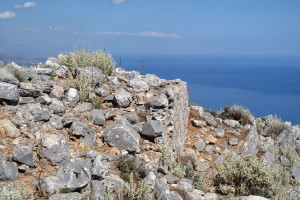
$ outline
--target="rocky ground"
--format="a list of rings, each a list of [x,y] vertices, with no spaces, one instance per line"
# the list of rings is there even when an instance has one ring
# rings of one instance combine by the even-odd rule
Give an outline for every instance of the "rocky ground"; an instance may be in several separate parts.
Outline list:
[[[121,199],[139,199],[130,197],[132,186],[145,184],[143,191],[144,196],[147,192],[155,194],[153,199],[174,200],[180,199],[203,200],[225,199],[238,200],[267,199],[261,196],[238,196],[234,187],[221,192],[214,182],[221,165],[227,160],[253,154],[271,170],[275,167],[277,156],[281,165],[285,167],[289,172],[294,184],[289,183],[287,191],[292,199],[300,199],[300,190],[296,181],[300,178],[300,169],[298,162],[300,151],[300,128],[288,122],[280,124],[284,129],[275,137],[271,137],[270,131],[277,119],[272,116],[256,119],[249,113],[248,120],[234,120],[223,111],[223,115],[213,116],[211,112],[197,105],[189,105],[188,101],[187,84],[180,80],[165,80],[149,74],[141,75],[136,71],[128,72],[118,67],[110,77],[94,67],[84,67],[71,71],[65,66],[61,66],[55,58],[49,58],[45,63],[29,68],[19,66],[13,62],[0,68],[0,152],[0,198],[6,199],[15,192],[15,188],[20,185],[32,192],[35,199],[81,199],[88,194],[98,197],[109,197],[117,199],[120,192]],[[124,170],[120,164],[121,160],[125,165],[134,163],[133,177],[126,178]],[[281,148],[290,146],[289,153]],[[84,82],[88,82],[92,87],[88,89]],[[82,99],[87,94],[88,98]],[[279,155],[275,155],[276,149]]]

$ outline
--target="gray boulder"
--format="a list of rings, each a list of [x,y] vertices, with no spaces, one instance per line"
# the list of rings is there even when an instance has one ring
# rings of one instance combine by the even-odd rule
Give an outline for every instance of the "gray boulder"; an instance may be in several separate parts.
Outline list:
[[[67,67],[65,66],[59,66],[57,70],[55,71],[57,76],[61,78],[65,78],[67,75],[69,71]]]
[[[298,166],[293,166],[290,170],[290,171],[292,175],[299,184],[300,182],[300,167]]]
[[[117,147],[120,150],[126,150],[130,152],[133,152],[139,149],[140,147],[139,143],[140,135],[135,131],[133,127],[128,121],[124,119],[121,119],[116,121],[108,123],[104,131],[104,139],[109,145],[113,147]]]
[[[86,77],[90,78],[94,86],[100,87],[104,79],[104,76],[101,70],[96,67],[95,67],[89,66],[91,67],[76,68],[76,77],[80,75],[82,75]]]
[[[51,98],[46,94],[44,94],[44,95],[37,98],[38,102],[41,104],[49,105],[51,102]]]
[[[243,156],[247,155],[251,155],[256,156],[257,152],[258,153],[260,145],[260,139],[258,134],[256,130],[256,129],[251,128],[253,129],[247,134],[246,140],[243,144],[240,149],[241,153]]]
[[[156,179],[155,188],[156,188],[155,195],[157,199],[168,200],[182,200],[182,199],[179,194],[174,191],[170,191],[169,187],[168,187],[166,179],[162,178],[160,179]]]
[[[215,121],[214,116],[207,112],[205,112],[202,114],[202,118],[206,121],[209,126],[212,126],[216,127],[217,126],[217,122]]]
[[[65,95],[65,103],[67,106],[71,106],[72,107],[76,106],[79,100],[80,99],[78,90],[77,90],[74,88],[70,88],[66,94]]]
[[[76,136],[84,136],[88,134],[89,133],[87,125],[81,122],[77,121],[76,121],[74,122],[73,122],[70,128],[70,134]]]
[[[119,88],[115,90],[115,101],[118,106],[124,108],[128,107],[132,101],[132,97],[131,94],[122,88]]]
[[[129,185],[120,178],[114,175],[108,175],[110,176],[106,176],[103,180],[99,181],[95,180],[92,180],[91,183],[92,194],[96,197],[103,197],[105,193],[110,194],[110,195],[112,198],[113,199],[117,199],[117,195],[119,190],[121,189],[126,192],[126,189],[128,186]]]
[[[149,121],[145,123],[144,122],[143,128],[141,134],[142,134],[149,137],[154,138],[160,136],[161,136],[164,131],[164,125],[159,121],[149,120],[151,121]]]
[[[0,182],[11,181],[13,181],[17,179],[18,173],[18,169],[13,163],[6,160],[7,159],[2,158],[1,160],[0,158]]]
[[[73,111],[76,115],[80,116],[80,114],[93,109],[93,107],[94,107],[92,103],[84,103],[77,105],[74,109]]]
[[[40,121],[47,121],[51,118],[52,114],[52,112],[50,110],[46,109],[34,109],[36,110],[32,110],[31,113],[34,116],[35,120]]]
[[[11,104],[17,104],[19,101],[19,96],[20,98],[18,87],[15,85],[7,83],[0,82],[0,101],[4,101]]]
[[[85,167],[87,170],[91,170],[93,164],[91,160],[87,158],[88,159],[84,159],[78,160],[74,162],[69,162],[63,166],[63,169],[66,171],[72,171],[77,174],[79,174]]]
[[[98,109],[95,109],[91,111],[90,116],[90,120],[96,125],[103,126],[105,122],[105,116],[102,110]]]
[[[239,121],[226,119],[222,122],[228,126],[233,128],[240,127],[240,123],[238,122]]]
[[[28,146],[24,146],[20,144],[16,146],[13,151],[13,160],[23,164],[25,164],[31,167],[34,167],[33,158],[33,152]]]
[[[110,171],[110,167],[109,158],[108,156],[98,155],[94,160],[93,165],[91,171],[90,171],[94,178],[95,177],[102,179],[107,176]]]
[[[139,92],[145,92],[149,90],[149,88],[146,82],[138,78],[133,78],[135,79],[131,79],[128,85],[130,87],[134,90],[132,91]]]
[[[43,147],[39,153],[39,155],[44,157],[51,162],[52,165],[63,165],[69,162],[70,158],[70,153],[67,145],[59,145],[55,144],[48,149]]]
[[[66,112],[66,108],[61,101],[57,100],[55,100],[55,102],[49,106],[49,110],[52,110],[54,114],[56,114],[60,116],[61,116]]]
[[[233,146],[237,146],[239,141],[238,138],[229,138],[229,142],[228,140],[229,145]]]
[[[20,96],[25,97],[37,97],[41,96],[42,92],[39,87],[39,86],[36,85],[31,83],[27,83],[21,82],[20,85],[19,90]]]
[[[0,82],[4,82],[15,85],[19,85],[19,80],[10,72],[3,68],[0,68]]]
[[[39,66],[36,68],[31,69],[33,70],[39,75],[46,75],[50,76],[53,75],[53,70],[52,68],[48,68],[41,66]]]
[[[215,128],[215,131],[213,133],[214,136],[218,138],[222,138],[224,135],[224,131],[222,127],[222,126],[219,125],[217,128],[216,130]]]
[[[204,141],[199,141],[195,143],[195,147],[197,150],[197,151],[201,152],[205,150],[206,144]]]
[[[147,102],[151,108],[158,108],[158,109],[162,108],[166,108],[168,105],[168,99],[166,95],[165,94],[161,94],[157,96],[152,96],[151,98],[147,99]]]
[[[47,81],[39,81],[36,83],[42,92],[45,93],[50,94],[52,91],[54,87],[55,86],[56,86],[54,81],[50,80],[45,80]]]

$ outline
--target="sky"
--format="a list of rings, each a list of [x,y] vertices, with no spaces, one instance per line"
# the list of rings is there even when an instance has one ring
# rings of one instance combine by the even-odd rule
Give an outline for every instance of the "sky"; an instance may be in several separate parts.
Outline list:
[[[113,54],[179,54],[214,55],[267,55],[300,56],[300,0],[294,0],[36,0],[32,1],[20,0],[0,0],[0,53],[15,55],[23,57],[41,57],[56,56],[62,52],[72,50],[75,45],[88,47],[92,50],[105,49]]]

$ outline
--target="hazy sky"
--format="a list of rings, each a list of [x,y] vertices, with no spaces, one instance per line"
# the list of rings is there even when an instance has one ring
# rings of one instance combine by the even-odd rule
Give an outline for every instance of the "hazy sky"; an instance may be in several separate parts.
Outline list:
[[[101,49],[105,47],[109,52],[119,54],[189,54],[224,55],[300,55],[300,0],[294,0],[37,0],[33,1],[15,0],[0,0],[0,52],[32,57],[39,56],[55,56],[60,52],[73,49],[73,45],[88,46],[92,49]]]

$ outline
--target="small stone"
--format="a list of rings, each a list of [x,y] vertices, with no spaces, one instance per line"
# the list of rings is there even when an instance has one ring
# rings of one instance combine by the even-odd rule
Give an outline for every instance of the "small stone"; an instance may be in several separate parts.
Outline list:
[[[70,128],[70,134],[76,136],[84,136],[88,134],[88,129],[87,125],[81,122],[80,122],[77,121],[73,122]]]
[[[151,121],[149,121],[145,123],[144,122],[143,128],[141,134],[145,135],[149,137],[155,138],[156,137],[161,136],[164,130],[164,128],[163,124],[159,121],[149,120]]]
[[[173,175],[174,174],[168,174],[163,177],[164,178],[165,178],[169,184],[172,184],[177,182],[178,180],[179,182],[179,178],[178,177]]]
[[[2,119],[4,120],[0,120],[0,129],[2,129],[7,136],[11,138],[16,138],[20,136],[20,132],[11,121],[7,119]]]
[[[197,127],[206,127],[207,125],[208,124],[204,121],[197,120],[193,120],[193,125]]]
[[[132,97],[130,93],[129,93],[125,90],[122,88],[118,88],[115,92],[115,100],[118,106],[122,108],[125,108],[129,106],[132,101]]]
[[[211,145],[207,146],[206,145],[205,152],[205,153],[210,154],[212,154],[215,149],[215,147]]]
[[[218,139],[217,141],[217,137],[216,139],[213,135],[210,135],[206,137],[206,141],[209,143],[213,144],[217,143]]]
[[[213,134],[214,136],[218,138],[222,138],[224,135],[224,131],[222,127],[223,126],[218,126],[217,130],[216,128]]]
[[[98,109],[95,109],[91,111],[90,116],[90,120],[96,125],[102,126],[104,125],[106,118],[105,120],[105,116],[102,110]]]
[[[237,146],[239,141],[238,138],[230,138],[229,141],[229,145],[233,146]]]
[[[13,160],[23,164],[25,164],[31,167],[34,167],[33,158],[33,153],[31,149],[28,146],[18,145],[14,148],[13,153]]]
[[[206,143],[203,141],[199,141],[195,143],[195,148],[200,152],[204,151],[205,147],[206,147]]]

